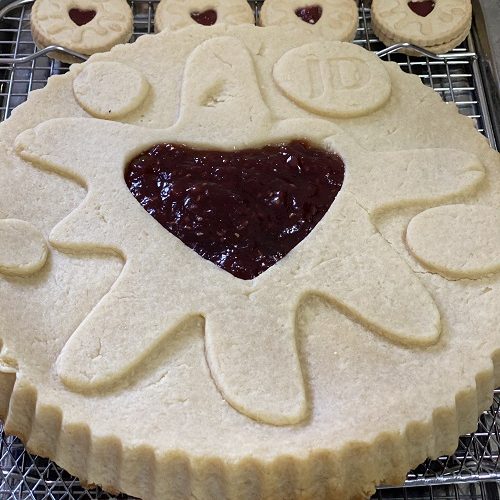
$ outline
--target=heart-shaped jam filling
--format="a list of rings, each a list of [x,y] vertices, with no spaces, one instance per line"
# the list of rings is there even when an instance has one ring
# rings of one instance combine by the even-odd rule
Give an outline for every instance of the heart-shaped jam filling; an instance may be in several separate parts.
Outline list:
[[[214,9],[210,9],[201,12],[195,11],[190,14],[192,19],[199,24],[206,26],[210,26],[215,24],[217,20],[217,13]]]
[[[322,15],[323,10],[321,6],[317,5],[308,6],[296,9],[295,14],[305,22],[311,24],[315,24],[318,22]]]
[[[413,12],[422,17],[426,17],[428,15],[434,10],[435,4],[434,0],[423,0],[421,1],[412,1],[408,2],[408,6]]]
[[[191,149],[183,145],[159,144],[142,153],[131,161],[125,171],[125,180],[129,189],[145,210],[163,226],[201,256],[242,280],[255,278],[282,258],[310,233],[327,211],[341,188],[344,177],[344,163],[338,155],[315,147],[305,142],[295,141],[288,144],[267,146],[262,148],[230,152]]]
[[[68,12],[69,17],[76,25],[81,26],[86,24],[90,22],[94,18],[96,14],[96,10],[83,10],[75,8],[71,8]]]

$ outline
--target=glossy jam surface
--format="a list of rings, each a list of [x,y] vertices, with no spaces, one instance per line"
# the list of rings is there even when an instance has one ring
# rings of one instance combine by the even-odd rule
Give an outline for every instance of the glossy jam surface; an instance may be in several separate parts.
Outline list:
[[[316,24],[322,16],[322,7],[318,5],[311,5],[313,6],[308,6],[296,9],[295,14],[299,17],[305,22],[311,24]]]
[[[214,9],[210,9],[201,12],[195,11],[190,14],[192,19],[199,24],[206,26],[210,26],[215,24],[217,20],[217,13]]]
[[[86,24],[90,22],[94,18],[96,14],[96,10],[82,10],[75,8],[71,8],[68,12],[69,17],[76,25],[81,26]]]
[[[327,211],[341,188],[344,177],[344,163],[338,155],[317,148],[305,142],[295,141],[288,144],[267,146],[262,148],[230,152],[195,150],[182,145],[170,144],[159,144],[142,153],[130,162],[125,171],[125,181],[131,192],[145,210],[163,226],[201,256],[241,279],[252,279],[266,270],[282,258],[310,233]]]
[[[409,7],[413,12],[422,17],[426,17],[428,15],[434,10],[435,4],[434,0],[424,0],[422,1],[411,1],[407,3]]]

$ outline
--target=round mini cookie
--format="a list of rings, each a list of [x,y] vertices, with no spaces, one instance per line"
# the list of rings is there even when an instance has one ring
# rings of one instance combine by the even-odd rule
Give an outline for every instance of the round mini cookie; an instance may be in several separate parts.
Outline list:
[[[355,1],[349,0],[321,0],[312,3],[302,0],[266,0],[262,7],[260,15],[260,25],[265,26],[293,24],[302,29],[307,29],[317,32],[323,37],[331,40],[350,41],[354,39],[358,25],[358,12]]]
[[[389,45],[397,43],[408,42],[422,47],[436,53],[449,51],[458,45],[466,38],[471,26],[472,9],[470,0],[423,0],[419,1],[395,0],[372,0],[372,25],[374,32],[384,44]]]
[[[198,24],[206,26],[210,26],[218,23],[224,23],[232,25],[249,24],[254,24],[255,20],[254,14],[247,1],[243,0],[162,0],[158,5],[155,14],[155,31],[160,32],[166,29],[176,30],[194,24]]]
[[[76,8],[74,0],[36,0],[31,11],[31,29],[33,38],[37,47],[42,48],[52,45],[57,45],[80,53],[88,56],[95,53],[108,51],[115,45],[128,42],[132,34],[133,26],[133,18],[131,9],[125,0],[79,0]],[[49,54],[53,58],[66,62],[75,62],[76,59],[63,53],[54,52]]]

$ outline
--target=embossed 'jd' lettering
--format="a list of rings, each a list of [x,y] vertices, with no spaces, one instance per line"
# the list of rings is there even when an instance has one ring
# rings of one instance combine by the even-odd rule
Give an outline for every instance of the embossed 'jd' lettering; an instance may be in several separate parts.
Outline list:
[[[354,59],[334,58],[327,59],[309,58],[307,62],[310,86],[310,97],[314,98],[322,96],[329,90],[353,90],[361,88],[366,85],[370,77],[369,67],[362,61]]]

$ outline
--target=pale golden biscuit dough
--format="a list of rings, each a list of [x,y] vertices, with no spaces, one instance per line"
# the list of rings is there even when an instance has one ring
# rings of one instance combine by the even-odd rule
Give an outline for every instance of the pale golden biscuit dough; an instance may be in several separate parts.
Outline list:
[[[45,263],[48,255],[48,249],[45,238],[33,225],[24,221],[13,219],[0,219],[0,273],[16,275],[30,275],[35,273],[41,269]]]
[[[42,48],[52,45],[57,45],[80,53],[84,55],[89,55],[99,52],[106,52],[116,45],[128,42],[132,36],[133,24],[132,11],[126,0],[80,0],[76,3],[72,0],[36,0],[31,11],[31,30],[36,46]],[[69,13],[70,9],[78,9],[82,11],[95,11],[95,16],[87,23],[79,26],[71,19]],[[53,58],[66,62],[75,62],[74,58],[63,53],[54,52],[49,54]]]
[[[160,32],[166,29],[174,30],[189,26],[198,24],[191,16],[192,13],[202,13],[209,10],[214,10],[217,15],[216,23],[223,23],[231,25],[250,24],[255,24],[255,19],[254,14],[249,4],[246,0],[162,0],[158,5],[155,12],[155,31]]]
[[[369,73],[388,74],[390,92],[374,111],[371,105],[381,99],[376,85],[366,90],[376,95],[361,104],[358,116],[334,118],[315,104],[315,88],[300,69],[286,74],[295,96],[288,98],[276,80],[275,67],[305,46],[318,44],[317,36],[288,27],[218,26],[164,32],[95,56],[31,95],[0,128],[0,178],[8,190],[0,199],[0,218],[23,218],[49,234],[52,261],[35,276],[16,278],[0,276],[0,412],[8,432],[21,436],[31,451],[50,457],[83,481],[150,500],[170,498],[358,499],[368,497],[377,484],[402,482],[407,471],[428,457],[453,452],[459,434],[475,429],[479,411],[489,406],[493,387],[499,383],[500,272],[469,279],[450,279],[426,268],[417,260],[433,250],[409,252],[406,239],[409,223],[436,206],[480,206],[493,215],[500,207],[500,159],[466,117],[394,63],[369,62]],[[124,181],[124,169],[131,158],[160,141],[234,151],[298,138],[339,153],[346,169],[343,187],[323,219],[287,256],[253,280],[241,280],[203,259],[157,223],[133,197]],[[80,106],[72,89],[78,74],[97,62],[117,62],[131,67],[149,82],[150,90],[141,105],[116,120],[97,120]],[[342,99],[347,101],[358,92],[358,54],[350,44],[328,42],[333,76],[342,73]],[[450,254],[463,255],[460,239],[450,239]],[[432,373],[440,373],[440,384],[427,383]],[[359,413],[359,400],[371,411]]]
[[[442,275],[454,278],[477,278],[500,271],[500,210],[489,207],[474,205],[448,205],[430,209],[414,217],[407,228],[406,240],[411,253],[427,268]]]
[[[392,45],[396,43],[407,42],[423,47],[435,53],[444,53],[456,47],[465,39],[470,30],[472,15],[471,0],[436,0],[433,10],[426,16],[419,15],[411,10],[407,0],[373,0],[371,8],[373,29],[378,38],[386,45]]]
[[[149,85],[146,79],[135,69],[127,65],[116,62],[96,62],[85,66],[73,83],[73,89],[76,100],[86,111],[97,118],[114,119],[125,115],[136,109],[143,101],[149,90]]]
[[[351,0],[320,0],[316,1],[292,0],[266,0],[263,4],[260,13],[260,24],[263,26],[271,26],[292,24],[297,29],[311,32],[330,40],[347,41],[352,41],[355,37],[358,25],[358,10],[355,2]],[[308,6],[319,6],[322,10],[322,14],[320,18],[316,23],[312,25],[305,22],[295,13],[296,10]]]

